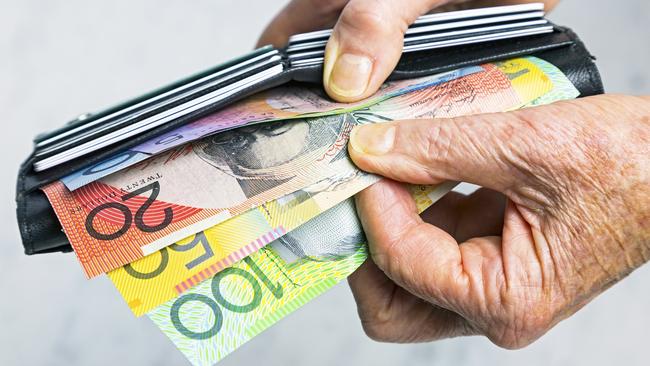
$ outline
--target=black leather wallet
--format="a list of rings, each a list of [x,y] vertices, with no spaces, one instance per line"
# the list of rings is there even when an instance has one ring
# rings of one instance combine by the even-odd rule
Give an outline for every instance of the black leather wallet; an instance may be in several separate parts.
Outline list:
[[[320,63],[298,62],[287,49],[277,50],[267,47],[246,56],[246,60],[273,52],[279,56],[268,59],[282,67],[279,72],[248,84],[216,102],[201,107],[161,126],[47,169],[37,170],[34,165],[49,155],[38,148],[45,141],[88,122],[98,121],[156,95],[160,95],[181,85],[193,82],[208,74],[231,68],[243,59],[238,59],[157,90],[149,94],[68,124],[60,130],[37,136],[35,140],[35,150],[20,167],[16,192],[18,222],[26,255],[53,252],[67,252],[72,250],[54,212],[40,187],[84,167],[100,161],[120,151],[136,145],[260,91],[290,82],[321,83],[322,67]],[[578,37],[570,29],[549,24],[550,33],[538,34],[522,37],[409,52],[404,54],[390,77],[391,80],[413,78],[448,71],[462,67],[527,55],[536,56],[553,64],[563,72],[579,91],[581,97],[603,93],[603,86],[593,58]],[[261,71],[252,69],[237,76],[234,81],[242,80],[253,72]]]

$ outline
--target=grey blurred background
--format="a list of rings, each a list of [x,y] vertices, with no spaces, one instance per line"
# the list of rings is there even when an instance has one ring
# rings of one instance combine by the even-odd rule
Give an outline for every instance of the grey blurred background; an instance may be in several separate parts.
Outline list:
[[[52,129],[85,111],[92,111],[251,50],[260,31],[283,4],[283,0],[104,1],[74,0],[0,0],[0,113],[3,142],[0,146],[2,204],[0,210],[0,365],[187,365],[185,358],[147,318],[135,318],[107,278],[86,281],[73,254],[27,257],[23,254],[14,215],[14,182],[18,165],[31,149],[31,137],[39,132]],[[643,267],[528,348],[517,351],[504,351],[477,337],[414,345],[392,345],[376,343],[365,337],[357,319],[355,306],[346,284],[339,285],[262,334],[223,361],[222,365],[264,364],[269,366],[290,364],[457,365],[493,364],[506,365],[650,365],[647,348],[650,337],[650,266]],[[564,0],[550,18],[576,29],[596,56],[608,92],[650,95],[650,2],[643,0]]]

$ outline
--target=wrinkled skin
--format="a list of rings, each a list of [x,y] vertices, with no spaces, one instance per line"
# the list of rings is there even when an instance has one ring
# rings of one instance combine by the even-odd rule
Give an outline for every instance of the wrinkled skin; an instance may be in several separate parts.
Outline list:
[[[348,149],[353,160],[361,169],[388,177],[357,195],[357,208],[369,241],[371,256],[349,279],[364,329],[372,339],[394,342],[421,342],[457,336],[481,334],[504,348],[520,348],[530,343],[650,259],[650,97],[604,95],[512,112],[447,119],[403,121],[354,128]],[[372,65],[367,87],[359,94],[337,93],[326,80],[338,72],[347,78],[365,79],[354,70],[324,72],[324,84],[331,97],[343,101],[358,99],[377,89],[398,58],[401,33],[412,19],[438,5],[459,6],[458,2],[430,1],[393,2],[402,4],[400,9],[392,9],[389,1],[370,0],[327,2],[295,0],[271,24],[262,39],[286,40],[283,35],[324,27],[339,19],[335,32],[336,52],[326,54],[326,63],[337,64],[336,58],[349,51],[370,56]],[[418,216],[413,200],[400,182],[434,184],[447,180],[467,181],[485,187],[469,196],[452,193]],[[292,23],[286,14],[303,8],[303,17]],[[307,5],[319,16],[310,18]],[[358,85],[357,79],[347,84]]]
[[[446,120],[406,121],[367,126],[354,132],[349,150],[354,161],[361,169],[405,182],[433,184],[446,180],[468,181],[487,187],[468,197],[448,196],[419,218],[413,201],[402,185],[389,180],[376,184],[357,196],[357,208],[369,240],[372,259],[350,279],[364,327],[372,338],[389,341],[423,341],[468,334],[484,334],[499,346],[517,348],[527,345],[613,284],[650,259],[650,97],[598,96],[510,113],[492,114]],[[379,150],[372,147],[385,132],[394,137],[391,151],[384,152],[387,143],[381,142]]]

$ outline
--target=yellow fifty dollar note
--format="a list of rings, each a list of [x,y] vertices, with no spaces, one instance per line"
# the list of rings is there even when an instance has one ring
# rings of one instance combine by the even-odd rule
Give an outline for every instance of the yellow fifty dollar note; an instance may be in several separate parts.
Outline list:
[[[333,206],[377,181],[378,177],[354,169],[354,174],[326,179],[311,186],[260,206],[185,239],[146,257],[112,271],[108,275],[135,315],[140,316],[157,306],[177,296],[218,272],[252,253]]]

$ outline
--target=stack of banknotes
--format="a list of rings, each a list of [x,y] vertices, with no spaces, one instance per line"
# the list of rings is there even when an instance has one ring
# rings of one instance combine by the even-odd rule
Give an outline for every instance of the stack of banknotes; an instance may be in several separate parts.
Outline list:
[[[483,113],[508,111],[577,97],[579,93],[558,68],[539,58],[527,57],[469,67],[437,75],[386,83],[375,95],[356,104],[333,103],[317,85],[290,84],[261,93],[121,153],[100,164],[68,176],[43,188],[88,279],[106,273],[136,317],[146,314],[196,366],[215,363],[270,326],[351,274],[368,256],[364,234],[357,217],[352,196],[382,178],[358,170],[347,156],[347,143],[351,129],[357,125],[404,119],[445,118]],[[409,187],[420,211],[426,209],[456,185],[454,181],[435,186],[413,186]]]

